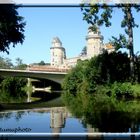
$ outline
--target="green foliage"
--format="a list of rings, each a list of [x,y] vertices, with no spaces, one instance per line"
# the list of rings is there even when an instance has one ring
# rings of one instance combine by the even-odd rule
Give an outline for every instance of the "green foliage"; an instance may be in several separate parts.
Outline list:
[[[130,84],[132,83],[126,82],[122,83],[118,82],[114,82],[113,84],[105,85],[101,85],[96,87],[95,90],[94,95],[101,96],[107,96],[111,98],[113,100],[127,100],[131,99],[136,98],[135,94],[134,93],[136,92],[135,85]],[[136,88],[138,89],[136,90],[140,92],[140,89]]]
[[[27,67],[27,65],[25,64],[23,64],[22,59],[18,58],[16,58],[16,64],[18,65],[14,66],[14,70],[15,69],[25,70]]]
[[[82,6],[81,9],[83,13],[83,19],[87,21],[87,23],[92,24],[93,26],[93,29],[96,30],[96,26],[93,25],[99,25],[100,26],[104,24],[105,24],[105,26],[109,27],[111,25],[110,18],[112,18],[112,8],[105,4],[104,3],[101,7],[99,4],[90,4],[87,6],[86,4],[86,7],[83,3],[83,5],[80,6]],[[101,11],[103,12],[100,12]]]
[[[63,85],[63,89],[66,91],[63,95],[63,100],[66,105],[73,114],[78,117],[81,117],[84,124],[90,124],[95,126],[93,127],[98,127],[102,131],[116,131],[117,126],[117,132],[121,130],[122,121],[125,128],[126,127],[131,127],[131,123],[128,124],[128,122],[132,122],[135,120],[135,116],[139,116],[140,112],[140,109],[136,103],[130,103],[130,100],[140,97],[140,91],[139,84],[134,85],[128,81],[130,76],[129,69],[129,59],[126,53],[116,52],[110,53],[104,52],[104,53],[95,57],[90,60],[86,61],[79,61],[76,67],[72,69],[70,73],[69,73],[64,81]],[[115,124],[115,127],[112,127],[112,124]],[[135,110],[135,106],[136,108],[138,110]]]
[[[129,49],[130,61],[130,69],[131,79],[134,83],[135,79],[134,74],[135,73],[134,64],[134,54],[133,29],[134,27],[138,27],[139,26],[135,23],[134,16],[134,11],[135,9],[137,13],[138,12],[140,11],[140,5],[138,4],[115,4],[112,6],[111,6],[107,4],[95,4],[91,2],[92,3],[86,4],[83,3],[81,8],[83,13],[83,19],[87,21],[87,23],[92,25],[92,29],[95,30],[97,29],[96,25],[100,26],[104,24],[105,24],[106,27],[109,27],[111,24],[110,20],[112,17],[113,8],[117,8],[116,7],[121,9],[124,17],[122,21],[121,22],[121,27],[124,28],[125,32],[128,37],[127,39],[125,36],[126,35],[120,35],[119,38],[113,37],[112,43],[116,49],[122,48],[126,47],[125,48]]]
[[[81,87],[80,84],[82,84],[83,80],[84,82],[85,74],[84,76],[85,72],[86,66],[88,62],[87,60],[85,61],[80,61],[79,59],[77,66],[71,70],[64,80],[63,85],[62,84],[63,89],[69,92],[74,93]]]
[[[11,59],[7,58],[0,57],[0,68],[5,69],[12,68],[13,66],[12,61],[11,63]]]
[[[116,96],[117,99],[124,99],[133,98],[133,96],[134,92],[132,88],[132,84],[130,83],[119,83],[115,82],[115,83],[111,85],[111,89],[112,95]]]
[[[18,7],[13,4],[4,4],[0,5],[0,51],[1,51],[9,53],[9,47],[10,43],[12,43],[14,48],[17,43],[23,43],[24,37],[24,33],[23,35],[24,30],[25,22],[23,22],[23,17],[19,16],[18,11],[17,13],[17,9]]]
[[[140,99],[140,84],[135,84],[131,86],[131,87],[134,92],[133,97],[134,95],[134,98]]]
[[[114,97],[112,95],[110,85],[97,85],[95,89],[95,95],[102,95],[100,96],[104,95],[102,96],[107,95],[108,97],[112,97],[110,96]]]
[[[125,35],[120,34],[119,37],[119,38],[112,36],[112,39],[110,39],[110,43],[114,46],[115,46],[115,49],[118,50],[121,48],[128,48],[129,44],[128,43],[127,37],[126,39]]]
[[[25,64],[21,61],[23,60],[19,58],[16,58],[16,65],[13,65],[12,60],[8,58],[0,57],[0,68],[3,69],[16,69],[25,70],[27,68],[27,64]]]
[[[93,68],[95,72],[96,71],[94,75],[93,73],[93,77],[92,77],[88,80],[95,80],[93,81],[97,83],[95,84],[101,84],[112,83],[116,81],[120,81],[123,82],[129,79],[129,57],[128,59],[127,54],[119,52],[114,52],[109,54],[106,52],[102,54],[95,58],[91,59],[90,64],[89,62],[89,66],[90,70],[86,73],[92,73],[92,70]],[[95,74],[95,79],[94,77]]]
[[[135,81],[139,83],[140,83],[140,56],[135,56],[135,66],[134,64],[135,68]]]
[[[118,91],[116,91],[120,85],[120,83],[114,83],[114,85],[110,87],[108,86],[98,86],[94,95],[90,94],[79,93],[75,96],[70,93],[64,93],[63,96],[64,103],[67,105],[72,114],[76,116],[81,118],[81,119],[84,125],[88,124],[92,125],[93,128],[98,128],[100,132],[124,132],[125,128],[132,128],[131,124],[137,123],[140,122],[140,107],[139,101],[131,101],[117,100],[117,98],[113,96],[110,96],[107,94],[109,90],[113,92],[115,88],[116,94]],[[120,89],[119,89],[119,93],[122,89],[122,91],[127,91],[128,93],[129,89],[128,88],[132,86],[130,83],[124,83]],[[114,86],[114,89],[110,88]],[[131,92],[131,87],[130,90]]]
[[[26,79],[22,78],[8,77],[10,78],[5,78],[1,83],[0,98],[1,102],[11,102],[15,100],[17,101],[24,100],[26,96],[26,93],[23,89],[23,88],[26,84],[27,83]]]
[[[129,59],[127,56],[127,54],[119,52],[118,53],[114,52],[109,54],[106,52],[104,52],[104,53],[100,55],[95,57],[88,61],[79,61],[79,62],[76,67],[71,70],[71,71],[66,77],[63,84],[63,89],[67,91],[67,92],[74,93],[84,92],[85,93],[92,93],[94,92],[97,85],[101,85],[105,84],[114,83],[115,81],[122,82],[129,80]]]
[[[88,55],[87,54],[87,48],[88,47],[84,46],[80,54],[80,56]]]
[[[45,62],[43,60],[39,62],[38,65],[45,65]]]

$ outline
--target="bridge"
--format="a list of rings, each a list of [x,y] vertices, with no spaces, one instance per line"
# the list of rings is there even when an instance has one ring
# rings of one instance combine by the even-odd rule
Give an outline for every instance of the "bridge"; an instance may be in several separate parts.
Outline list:
[[[58,69],[49,69],[49,68],[44,70],[40,69],[30,68],[32,69],[28,68],[27,70],[22,70],[6,69],[0,69],[0,76],[9,77],[7,76],[18,77],[34,78],[37,79],[45,79],[53,81],[60,84],[62,83],[64,78],[67,73],[67,70],[62,69],[56,70]]]

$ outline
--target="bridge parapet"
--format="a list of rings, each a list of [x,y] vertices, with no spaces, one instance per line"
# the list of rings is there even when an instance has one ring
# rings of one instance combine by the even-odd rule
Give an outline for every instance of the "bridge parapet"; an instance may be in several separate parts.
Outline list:
[[[62,68],[50,66],[43,65],[45,66],[35,65],[30,65],[29,68],[28,66],[26,70],[31,71],[38,71],[51,72],[67,72],[71,69],[67,68]]]

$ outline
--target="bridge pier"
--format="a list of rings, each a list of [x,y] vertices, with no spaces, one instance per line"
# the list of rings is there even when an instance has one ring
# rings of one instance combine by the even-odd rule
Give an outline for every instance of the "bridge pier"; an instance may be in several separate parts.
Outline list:
[[[29,78],[27,78],[27,102],[31,102],[31,91],[32,93],[31,89],[32,85],[31,84],[31,79]]]

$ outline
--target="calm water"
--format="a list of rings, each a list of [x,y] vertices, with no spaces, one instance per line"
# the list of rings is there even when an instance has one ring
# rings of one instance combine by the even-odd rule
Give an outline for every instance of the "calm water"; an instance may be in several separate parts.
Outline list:
[[[0,115],[0,128],[5,129],[11,128],[12,129],[19,128],[24,129],[28,128],[27,131],[27,132],[34,133],[41,133],[39,132],[48,133],[59,133],[57,132],[67,133],[71,132],[72,133],[82,133],[87,132],[87,128],[86,128],[81,124],[80,119],[76,118],[75,118],[69,113],[65,107],[57,107],[53,108],[35,109],[23,111],[15,111],[1,112]]]
[[[84,134],[89,133],[93,133],[98,132],[98,129],[96,128],[92,128],[90,124],[85,125],[87,126],[83,125],[82,120],[73,116],[72,115],[65,107],[54,107],[56,108],[51,108],[35,109],[19,111],[14,111],[0,112],[0,133],[11,133],[15,134],[20,133],[22,134],[27,133],[25,134],[34,133],[31,135],[38,133],[49,133],[54,134],[59,133],[63,134],[68,133],[73,133],[78,134],[76,133],[82,133]],[[104,139],[109,140],[124,140],[128,139],[133,140],[139,140],[140,138],[138,132],[137,135],[135,137],[130,135],[122,135],[122,132],[120,135],[116,134],[117,135],[110,135],[109,132],[106,136],[106,134],[103,136],[97,136],[96,140],[97,139],[104,140]],[[90,139],[87,135],[83,135],[81,134],[81,136],[83,137],[81,139]],[[80,135],[80,134],[78,135],[76,135],[76,137],[72,139],[74,140],[78,140]],[[15,138],[11,137],[4,140],[11,139],[15,139]],[[28,138],[31,139],[31,138],[32,137]],[[42,139],[44,138],[45,139],[43,136]],[[54,137],[57,138],[59,137]]]

